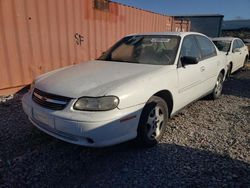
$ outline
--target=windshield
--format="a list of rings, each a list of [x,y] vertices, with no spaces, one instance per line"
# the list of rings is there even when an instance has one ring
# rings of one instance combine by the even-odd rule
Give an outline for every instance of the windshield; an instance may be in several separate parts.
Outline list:
[[[129,36],[124,38],[117,43],[110,49],[99,58],[99,60],[113,61],[122,62],[158,65],[170,65],[174,63],[179,44],[180,38],[179,36],[170,36],[166,35],[162,36],[159,35],[155,36],[147,35],[143,36],[139,35],[137,36]]]
[[[213,41],[214,43],[217,47],[219,51],[228,52],[230,49],[231,42],[229,41]]]

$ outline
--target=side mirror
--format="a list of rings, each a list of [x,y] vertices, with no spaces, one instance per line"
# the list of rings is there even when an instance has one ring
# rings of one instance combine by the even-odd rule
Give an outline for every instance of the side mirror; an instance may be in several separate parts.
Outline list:
[[[235,48],[234,50],[233,48],[233,53],[238,52],[240,52],[240,49],[239,48]]]
[[[198,59],[195,57],[188,56],[185,56],[181,57],[181,62],[183,66],[188,65],[194,64],[198,64]]]

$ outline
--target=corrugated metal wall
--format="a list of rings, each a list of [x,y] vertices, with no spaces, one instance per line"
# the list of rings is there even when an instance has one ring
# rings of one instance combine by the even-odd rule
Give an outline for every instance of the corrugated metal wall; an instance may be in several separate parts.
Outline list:
[[[216,14],[214,15],[210,15],[184,16],[179,16],[175,17],[176,19],[181,20],[186,20],[190,21],[191,25],[190,26],[190,31],[199,32],[204,34],[210,37],[219,37],[221,33],[221,29],[223,18],[225,16]]]
[[[109,11],[95,9],[93,0],[0,0],[0,95],[10,93],[31,82],[33,78],[45,72],[65,66],[96,58],[116,41],[127,34],[141,32],[166,31],[170,31],[174,22],[173,18],[123,5],[117,3],[109,2]]]

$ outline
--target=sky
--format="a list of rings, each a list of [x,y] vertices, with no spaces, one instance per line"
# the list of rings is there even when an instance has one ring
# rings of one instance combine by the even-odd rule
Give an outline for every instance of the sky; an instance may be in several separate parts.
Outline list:
[[[148,10],[159,13],[169,15],[183,15],[204,14],[220,14],[224,15],[224,20],[243,19],[250,19],[250,0],[111,0],[113,1],[143,9]]]

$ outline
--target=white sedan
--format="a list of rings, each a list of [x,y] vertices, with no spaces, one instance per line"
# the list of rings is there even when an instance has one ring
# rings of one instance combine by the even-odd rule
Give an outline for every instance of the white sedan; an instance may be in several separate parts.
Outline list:
[[[232,37],[221,37],[217,38],[214,38],[212,39],[214,43],[220,51],[224,52],[227,56],[228,62],[228,69],[227,76],[228,76],[244,66],[247,63],[249,55],[248,48],[243,42],[241,39]]]
[[[22,103],[24,111],[35,126],[46,133],[62,140],[72,143],[92,147],[100,147],[112,145],[137,138],[138,142],[145,146],[152,146],[160,141],[168,124],[168,119],[188,104],[208,94],[214,99],[218,98],[221,94],[226,71],[226,56],[218,51],[212,41],[202,34],[188,32],[170,33],[150,33],[130,35],[125,37],[119,41],[99,58],[99,59],[64,68],[47,73],[39,77],[34,81],[30,90],[23,98]]]

